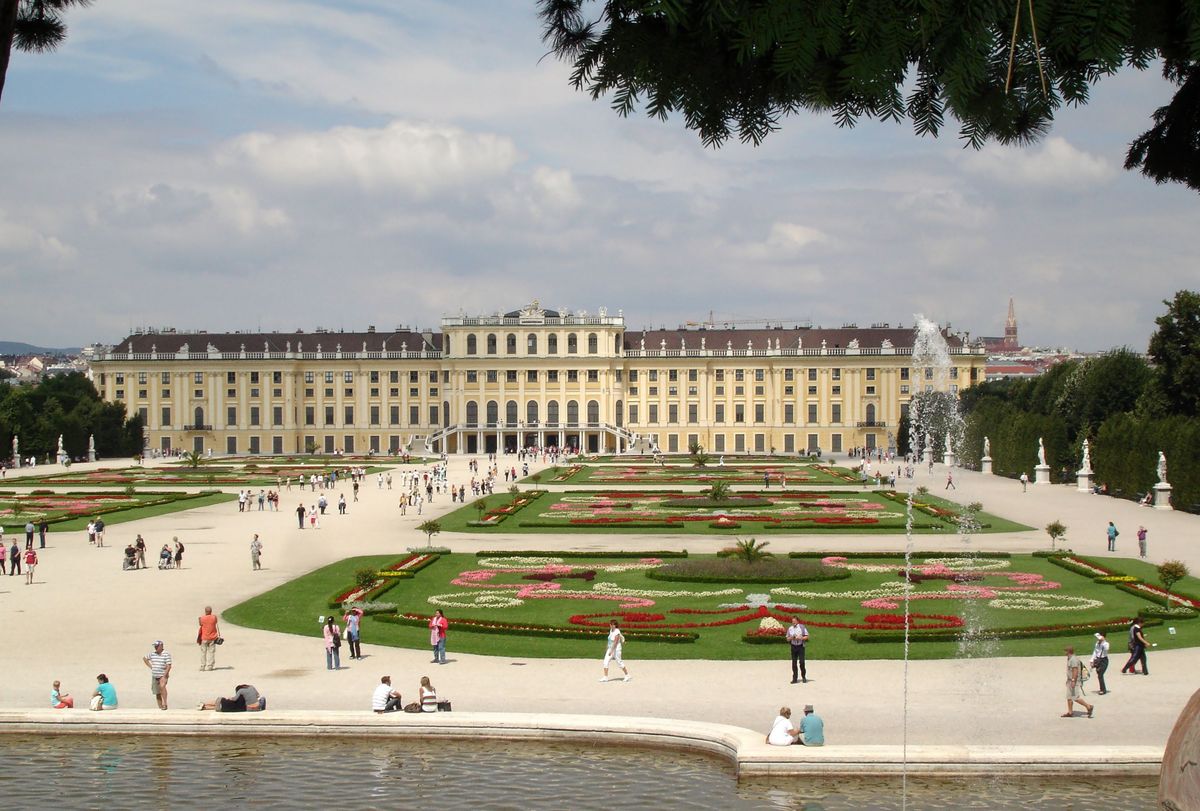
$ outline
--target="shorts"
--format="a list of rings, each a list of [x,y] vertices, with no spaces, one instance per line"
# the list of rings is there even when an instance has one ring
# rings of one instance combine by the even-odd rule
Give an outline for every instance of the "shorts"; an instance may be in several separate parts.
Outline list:
[[[160,680],[160,677],[152,676],[151,681],[151,691],[153,695],[157,696],[161,695],[162,687]]]

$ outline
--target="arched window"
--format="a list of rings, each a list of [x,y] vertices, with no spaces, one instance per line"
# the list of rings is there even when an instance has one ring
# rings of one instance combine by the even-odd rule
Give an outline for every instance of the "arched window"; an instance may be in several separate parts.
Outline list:
[[[567,354],[578,354],[578,344],[577,335],[573,333],[567,335]]]
[[[467,424],[473,426],[478,424],[478,404],[474,401],[468,401],[466,404],[466,420]]]
[[[569,400],[567,404],[567,422],[573,425],[579,423],[579,409],[578,402],[574,400]]]
[[[527,404],[526,421],[527,425],[535,425],[538,423],[539,413],[539,407],[536,400],[529,400]]]
[[[592,400],[587,403],[587,419],[588,423],[594,425],[599,423],[600,419],[599,405],[598,401]]]
[[[194,414],[195,419],[193,424],[198,428],[204,424],[204,409],[201,407],[196,407]]]
[[[486,341],[487,354],[492,355],[497,354],[497,338],[495,334],[488,334]]]
[[[590,333],[587,340],[588,346],[588,354],[598,354],[598,337],[596,333]]]
[[[551,424],[555,424],[559,422],[559,406],[557,400],[550,400],[547,404],[547,422]]]
[[[866,409],[866,421],[870,424],[874,424],[876,417],[876,408],[874,404],[867,404]]]
[[[624,419],[623,414],[623,401],[617,400],[615,404],[615,415],[616,425],[619,427],[623,426]]]
[[[473,334],[468,334],[466,341],[466,354],[471,355],[477,354],[477,337]]]
[[[547,348],[548,354],[558,354],[558,338],[557,334],[550,334],[547,339]]]
[[[530,333],[527,337],[527,354],[532,355],[536,355],[538,351],[538,338],[536,334]]]
[[[442,422],[443,427],[448,427],[450,424],[450,405],[448,401],[443,401],[442,408],[443,417]]]
[[[495,425],[498,421],[498,405],[496,401],[489,401],[486,406],[486,420],[489,425]]]
[[[511,400],[506,403],[506,415],[505,417],[506,425],[511,426],[515,426],[518,421],[518,405],[515,400]]]
[[[506,336],[506,354],[516,354],[517,348],[517,342],[516,335],[511,333]]]

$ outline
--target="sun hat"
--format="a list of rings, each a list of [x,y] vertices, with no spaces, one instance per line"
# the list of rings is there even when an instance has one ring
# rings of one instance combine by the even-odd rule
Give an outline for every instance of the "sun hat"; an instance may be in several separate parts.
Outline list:
[[[809,704],[804,706],[804,712],[806,713],[810,713],[814,712],[814,708],[813,705]]]

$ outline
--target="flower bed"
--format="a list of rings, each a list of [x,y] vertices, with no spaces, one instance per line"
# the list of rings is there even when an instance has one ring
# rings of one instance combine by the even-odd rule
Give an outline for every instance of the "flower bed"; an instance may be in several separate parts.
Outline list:
[[[649,557],[656,558],[687,558],[689,553],[685,550],[662,550],[642,552],[617,550],[601,552],[587,551],[536,551],[532,550],[506,551],[480,550],[475,553],[477,558],[557,558],[561,557],[584,558],[603,558],[608,559],[633,558],[640,559]]]
[[[328,609],[335,611],[350,607],[354,604],[376,603],[382,595],[394,587],[399,581],[412,578],[419,571],[437,560],[440,555],[414,553],[378,571],[372,584],[366,587],[356,585],[342,590],[327,602]]]
[[[801,463],[720,465],[715,458],[709,465],[700,468],[690,464],[623,464],[574,466],[569,473],[556,477],[553,481],[571,480],[601,485],[628,484],[650,485],[669,484],[710,484],[718,480],[734,484],[764,485],[764,475],[770,487],[802,485],[840,485],[846,483],[854,484],[859,481],[847,471],[827,466]]]
[[[1165,605],[1168,599],[1174,603],[1194,609],[1200,609],[1200,599],[1175,592],[1168,592],[1161,587],[1142,582],[1133,584],[1117,583],[1117,588],[1128,593]]]
[[[972,630],[972,638],[982,640],[1024,639],[1089,635],[1099,631],[1107,633],[1118,633],[1128,626],[1133,618],[1120,617],[1096,622]],[[962,636],[960,632],[909,630],[909,642],[958,642]],[[850,635],[854,641],[862,643],[904,642],[904,632],[885,632],[855,633]],[[1146,620],[1146,625],[1160,625],[1162,620]]]
[[[732,583],[741,582],[770,584],[785,583],[815,582],[849,578],[851,574],[848,570],[831,568],[811,561],[775,558],[753,564],[730,558],[700,558],[692,560],[667,564],[656,569],[648,570],[646,574],[651,579],[663,581],[711,583]]]
[[[34,493],[0,495],[0,524],[11,526],[23,525],[28,522],[38,523],[43,520],[50,524],[81,518],[114,513],[127,510],[185,501],[206,496],[210,493],[159,493],[147,492],[130,494],[118,493],[57,493],[41,491]]]

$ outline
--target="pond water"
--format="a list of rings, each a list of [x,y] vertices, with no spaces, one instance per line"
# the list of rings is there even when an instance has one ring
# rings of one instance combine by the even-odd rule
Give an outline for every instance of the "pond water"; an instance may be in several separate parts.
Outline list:
[[[518,742],[390,739],[121,736],[7,736],[0,737],[0,795],[6,808],[130,808],[173,807],[283,808],[578,809],[802,809],[806,811],[901,808],[899,780],[817,777],[736,781],[729,763],[711,756],[655,749]],[[1076,809],[1125,811],[1155,807],[1156,778],[1024,779],[1005,777],[992,780],[909,779],[908,809]]]

